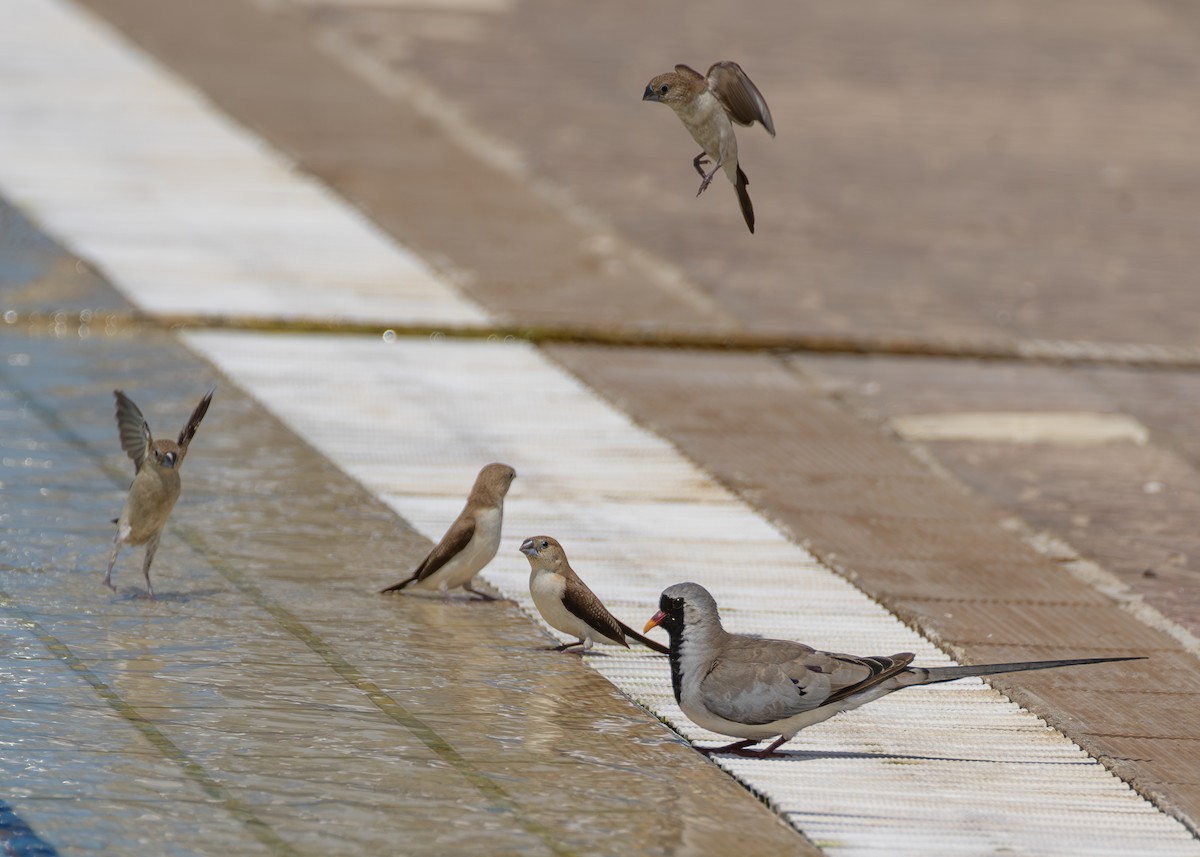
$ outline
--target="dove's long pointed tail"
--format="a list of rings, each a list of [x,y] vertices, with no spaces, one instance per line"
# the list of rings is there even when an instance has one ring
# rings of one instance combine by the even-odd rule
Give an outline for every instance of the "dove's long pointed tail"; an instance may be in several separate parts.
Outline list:
[[[918,679],[912,685],[931,684],[965,678],[1024,671],[1048,669],[1069,666],[1118,662],[1146,659],[1140,656],[1115,657],[1037,661],[982,665],[969,665],[949,667],[921,668],[909,667],[909,672]]]
[[[747,189],[748,179],[739,164],[737,168],[737,180],[735,187],[744,218],[750,232],[754,234],[755,217],[753,207]]]

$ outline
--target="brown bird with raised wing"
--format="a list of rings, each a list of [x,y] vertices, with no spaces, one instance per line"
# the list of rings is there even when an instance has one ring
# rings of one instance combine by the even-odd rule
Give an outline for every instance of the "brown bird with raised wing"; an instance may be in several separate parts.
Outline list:
[[[496,555],[501,539],[504,499],[516,475],[515,470],[507,464],[491,463],[480,471],[470,492],[466,505],[439,542],[407,579],[380,591],[384,593],[410,588],[417,590],[440,590],[445,596],[451,588],[461,587],[485,600],[497,599],[470,586],[473,579]]]
[[[716,172],[722,169],[736,190],[744,218],[750,232],[754,233],[755,215],[747,189],[748,179],[739,164],[737,142],[732,123],[749,126],[758,120],[774,138],[775,130],[770,111],[762,94],[737,63],[730,61],[713,63],[706,76],[683,64],[675,65],[675,71],[658,75],[651,80],[644,91],[643,100],[660,102],[672,108],[702,150],[692,163],[702,178],[697,197],[707,188]],[[702,167],[711,162],[714,168],[706,173]]]
[[[546,622],[561,632],[577,637],[577,641],[554,647],[557,652],[576,646],[588,651],[596,641],[629,647],[626,637],[631,638],[657,652],[665,654],[669,651],[667,647],[638,633],[614,617],[571,567],[559,542],[549,536],[535,536],[525,540],[519,550],[527,556],[531,567],[530,589],[535,605]]]
[[[120,390],[115,390],[116,416],[122,448],[135,464],[135,476],[120,516],[115,520],[117,531],[103,583],[115,591],[110,578],[122,544],[146,545],[143,567],[149,598],[155,598],[150,578],[150,568],[167,520],[181,492],[180,469],[191,441],[210,404],[215,388],[208,391],[198,404],[180,433],[177,441],[153,439],[148,423],[135,403]]]
[[[1142,659],[1135,657],[1112,657],[924,668],[910,665],[915,655],[904,652],[884,657],[863,657],[825,652],[792,641],[768,639],[728,633],[723,629],[715,600],[701,585],[681,582],[662,592],[659,611],[646,623],[645,631],[660,625],[670,636],[670,659],[674,695],[684,715],[708,731],[744,739],[719,748],[696,748],[704,754],[730,752],[746,756],[767,757],[805,728],[904,688],[985,675]],[[763,750],[746,749],[751,745],[776,736],[780,737]]]

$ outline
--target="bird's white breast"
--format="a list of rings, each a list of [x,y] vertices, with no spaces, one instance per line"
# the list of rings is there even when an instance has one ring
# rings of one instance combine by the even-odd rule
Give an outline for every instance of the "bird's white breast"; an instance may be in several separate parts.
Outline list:
[[[530,592],[536,607],[547,623],[557,630],[582,640],[590,634],[591,630],[585,623],[566,608],[563,601],[566,585],[564,578],[560,575],[547,571],[531,572],[530,583]]]
[[[470,541],[456,556],[427,578],[414,584],[414,588],[429,589],[445,588],[450,589],[467,584],[495,555],[500,545],[502,524],[502,510],[493,508],[475,514],[475,531]]]
[[[720,161],[737,164],[737,148],[732,123],[720,102],[710,91],[705,91],[693,99],[679,110],[678,114],[694,139],[714,162]]]

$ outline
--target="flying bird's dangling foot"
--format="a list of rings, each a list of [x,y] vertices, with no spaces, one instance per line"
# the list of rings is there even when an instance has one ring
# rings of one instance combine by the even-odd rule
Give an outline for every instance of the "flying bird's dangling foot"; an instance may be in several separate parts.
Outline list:
[[[713,162],[706,155],[703,151],[693,160],[694,167],[703,180],[697,192],[697,197],[706,190],[715,175],[721,166],[721,162],[716,163],[713,170],[706,173],[703,167]]]

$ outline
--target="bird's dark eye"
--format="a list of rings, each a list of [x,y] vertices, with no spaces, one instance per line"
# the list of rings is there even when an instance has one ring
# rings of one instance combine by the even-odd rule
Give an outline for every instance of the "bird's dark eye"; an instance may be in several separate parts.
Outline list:
[[[548,541],[546,540],[542,540],[540,544],[540,547],[544,549],[548,547]]]
[[[669,84],[662,84],[660,87],[660,93],[664,94],[669,91]]]

